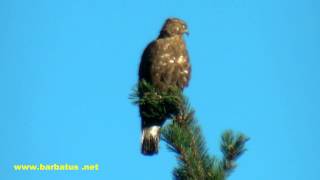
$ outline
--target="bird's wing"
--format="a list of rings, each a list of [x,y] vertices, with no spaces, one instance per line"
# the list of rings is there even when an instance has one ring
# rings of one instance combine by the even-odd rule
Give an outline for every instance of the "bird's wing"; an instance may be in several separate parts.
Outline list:
[[[151,65],[152,61],[154,58],[155,53],[155,49],[157,49],[157,45],[156,41],[151,41],[153,42],[149,43],[147,47],[145,48],[141,58],[139,69],[139,80],[141,80],[143,79],[149,82],[151,81]]]
[[[139,79],[144,79],[150,82],[160,89],[166,89],[168,86],[173,85],[183,88],[188,85],[188,83],[190,76],[190,70],[191,70],[188,58],[188,55],[184,45],[178,42],[173,39],[159,39],[150,43],[145,50],[142,56],[139,72]]]

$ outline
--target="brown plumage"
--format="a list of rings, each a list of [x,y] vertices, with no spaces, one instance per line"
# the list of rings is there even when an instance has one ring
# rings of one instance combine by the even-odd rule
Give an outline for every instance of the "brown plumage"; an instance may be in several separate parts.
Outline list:
[[[166,91],[169,86],[175,86],[180,88],[181,90],[188,85],[190,79],[191,67],[189,63],[189,58],[185,43],[183,38],[183,34],[187,33],[187,26],[185,22],[176,18],[168,18],[165,22],[157,39],[151,42],[144,51],[141,60],[139,70],[139,81],[144,79],[160,91]],[[141,116],[142,136],[142,145],[141,152],[146,155],[152,155],[158,152],[158,147],[160,135],[160,128],[166,120],[160,117],[158,118],[149,119],[145,117],[140,113]],[[140,112],[142,107],[140,105]]]

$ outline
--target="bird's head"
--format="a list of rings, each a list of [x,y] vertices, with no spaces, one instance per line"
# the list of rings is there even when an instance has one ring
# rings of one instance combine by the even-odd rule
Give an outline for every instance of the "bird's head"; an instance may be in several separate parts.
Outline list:
[[[183,36],[181,35],[185,34],[189,35],[187,25],[183,20],[176,18],[170,18],[166,20],[162,28],[160,33],[160,37],[166,37],[179,36]]]

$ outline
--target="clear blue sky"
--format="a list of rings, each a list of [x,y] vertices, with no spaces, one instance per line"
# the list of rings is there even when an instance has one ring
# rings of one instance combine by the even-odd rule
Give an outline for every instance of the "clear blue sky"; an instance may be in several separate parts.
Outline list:
[[[43,180],[70,179],[79,180],[86,179],[97,180],[146,179],[163,180],[172,178],[171,171],[176,165],[174,155],[166,149],[165,144],[161,143],[160,155],[152,157],[145,157],[140,154],[140,122],[137,108],[130,103],[128,96],[137,81],[137,72],[140,56],[146,44],[157,36],[161,25],[166,18],[172,16],[182,18],[189,24],[190,34],[186,39],[193,67],[192,78],[190,85],[185,92],[189,97],[207,141],[210,153],[220,156],[219,145],[220,134],[225,130],[230,128],[244,133],[251,137],[246,154],[239,159],[239,166],[229,179],[234,180],[268,180],[272,179],[291,180],[320,180],[320,136],[320,1],[312,0],[269,0],[265,1],[243,0],[156,1],[124,0],[113,1],[93,0],[71,0],[67,1],[31,0],[27,1],[9,0],[0,0],[0,140],[1,144],[0,157],[0,180]],[[97,163],[101,166],[99,172],[14,172],[12,165],[21,163],[65,163],[76,164]]]

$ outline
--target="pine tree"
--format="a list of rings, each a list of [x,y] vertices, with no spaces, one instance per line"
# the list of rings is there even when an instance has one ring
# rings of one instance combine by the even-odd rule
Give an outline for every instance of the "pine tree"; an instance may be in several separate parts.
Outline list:
[[[214,156],[209,156],[207,149],[206,144],[199,125],[194,116],[195,112],[190,106],[186,97],[182,94],[181,90],[175,87],[171,87],[166,91],[160,92],[151,85],[144,81],[140,81],[137,88],[131,96],[135,104],[143,105],[151,108],[146,112],[141,112],[150,117],[166,116],[168,118],[172,119],[172,122],[163,127],[161,133],[161,139],[167,143],[168,149],[176,154],[176,158],[178,162],[178,166],[174,169],[173,174],[174,179],[179,180],[225,180],[235,168],[237,158],[241,156],[246,151],[245,144],[249,139],[242,133],[235,134],[232,130],[227,130],[222,134],[220,147],[223,154],[223,158],[219,159]]]

